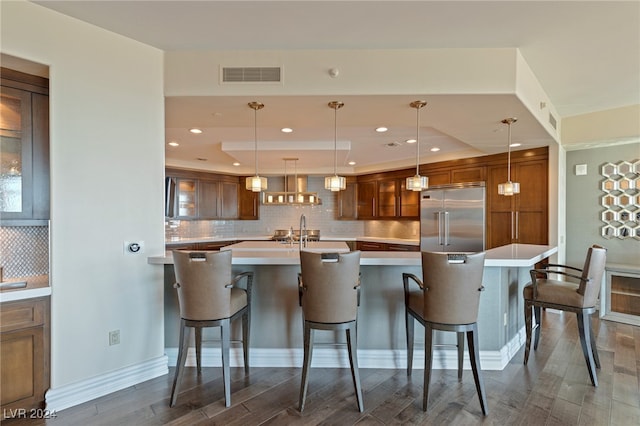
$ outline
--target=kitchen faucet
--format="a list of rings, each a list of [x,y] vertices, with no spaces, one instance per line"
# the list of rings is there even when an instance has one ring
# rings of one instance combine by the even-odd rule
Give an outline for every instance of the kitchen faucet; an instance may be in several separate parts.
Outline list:
[[[302,248],[307,246],[307,237],[306,222],[306,218],[304,214],[303,213],[300,217],[300,222],[299,247],[300,251]]]

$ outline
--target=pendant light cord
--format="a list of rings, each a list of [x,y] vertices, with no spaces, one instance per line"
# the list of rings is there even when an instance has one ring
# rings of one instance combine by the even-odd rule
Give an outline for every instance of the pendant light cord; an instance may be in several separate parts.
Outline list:
[[[419,140],[420,118],[420,107],[417,107],[416,110],[417,117],[416,122],[416,175],[419,175]]]
[[[511,182],[510,175],[511,162],[510,159],[511,139],[511,122],[509,122],[508,125],[508,182]]]
[[[258,176],[258,165],[257,144],[257,109],[254,109],[254,157],[255,171],[255,175]]]
[[[337,176],[337,111],[338,107],[334,108],[334,176]]]

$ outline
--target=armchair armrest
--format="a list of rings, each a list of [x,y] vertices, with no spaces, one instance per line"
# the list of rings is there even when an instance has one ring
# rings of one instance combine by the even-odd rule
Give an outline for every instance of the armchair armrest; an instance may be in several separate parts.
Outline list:
[[[579,283],[574,283],[568,282],[566,283],[572,284],[576,284],[579,294],[584,295],[584,284],[588,283],[592,279],[588,278],[586,279],[578,275],[562,271],[543,269],[531,269],[530,272],[531,279],[531,283],[533,287],[533,299],[537,298],[537,280],[541,277],[538,275],[542,275],[546,279],[549,274],[556,274],[566,276],[575,279],[579,281]],[[578,269],[576,268],[570,268],[573,269]]]
[[[306,292],[306,288],[304,285],[301,272],[300,274],[299,272],[297,276],[298,284],[298,296],[299,306],[302,306],[302,297],[305,290]]]
[[[558,264],[547,264],[546,266],[545,264],[545,269],[548,269],[550,267],[566,269],[569,269],[577,271],[582,272],[582,269],[566,265]]]
[[[402,275],[403,279],[403,283],[404,289],[405,294],[409,292],[410,280],[414,281],[419,287],[422,291],[426,291],[423,283],[420,278],[418,278],[415,274],[407,273],[403,273]]]
[[[227,288],[236,287],[240,288],[246,291],[247,295],[247,301],[250,305],[251,300],[252,288],[252,284],[254,273],[250,271],[245,271],[234,276],[231,282],[226,286]],[[242,284],[242,279],[246,279],[244,282],[244,287]]]

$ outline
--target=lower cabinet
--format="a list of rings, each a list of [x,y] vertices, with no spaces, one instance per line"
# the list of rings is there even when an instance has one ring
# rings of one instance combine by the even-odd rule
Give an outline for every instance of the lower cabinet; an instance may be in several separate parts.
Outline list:
[[[236,243],[236,241],[220,241],[216,242],[195,243],[181,244],[166,244],[166,251],[179,250],[192,250],[215,251],[219,251],[223,247]]]
[[[50,363],[50,301],[49,297],[38,298],[1,303],[0,310],[0,390],[1,407],[4,414],[10,410],[44,408],[46,391],[49,387]]]
[[[395,244],[389,243],[376,242],[364,241],[357,241],[356,245],[356,249],[362,251],[420,251],[420,247],[416,245]]]

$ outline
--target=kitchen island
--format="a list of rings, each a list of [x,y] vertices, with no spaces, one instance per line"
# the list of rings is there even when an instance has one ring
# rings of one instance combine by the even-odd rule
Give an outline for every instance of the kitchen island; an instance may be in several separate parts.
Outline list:
[[[234,272],[254,271],[251,337],[251,366],[300,366],[303,361],[301,309],[298,304],[297,275],[300,269],[299,263],[298,246],[288,246],[273,242],[261,242],[260,247],[251,248],[246,242],[226,247],[233,252]],[[358,349],[359,363],[362,368],[406,368],[406,348],[402,273],[407,272],[422,276],[420,252],[361,252],[362,285],[358,322]],[[478,323],[482,369],[503,369],[525,341],[522,289],[529,280],[529,268],[557,252],[555,246],[512,244],[487,250],[483,278],[484,291],[481,296]],[[175,280],[171,253],[148,259],[151,264],[165,265],[165,345],[170,364],[175,364],[179,327],[179,314],[175,292],[172,285]],[[346,352],[335,348],[318,346],[314,351],[313,366],[348,366]],[[456,368],[456,353],[454,349],[435,348],[434,353],[434,368]],[[423,365],[424,352],[420,348],[424,334],[421,326],[416,326],[416,347],[413,364],[417,368]],[[219,348],[204,348],[203,365],[220,365]],[[452,343],[456,337],[451,333],[437,333],[434,343]],[[233,353],[232,365],[242,365],[242,351],[238,348]],[[333,342],[332,332],[317,333],[317,341]],[[346,243],[331,242],[336,247],[322,247],[329,251],[345,250]],[[208,330],[204,338],[217,338],[217,330]],[[262,243],[274,244],[273,250],[268,250]]]

